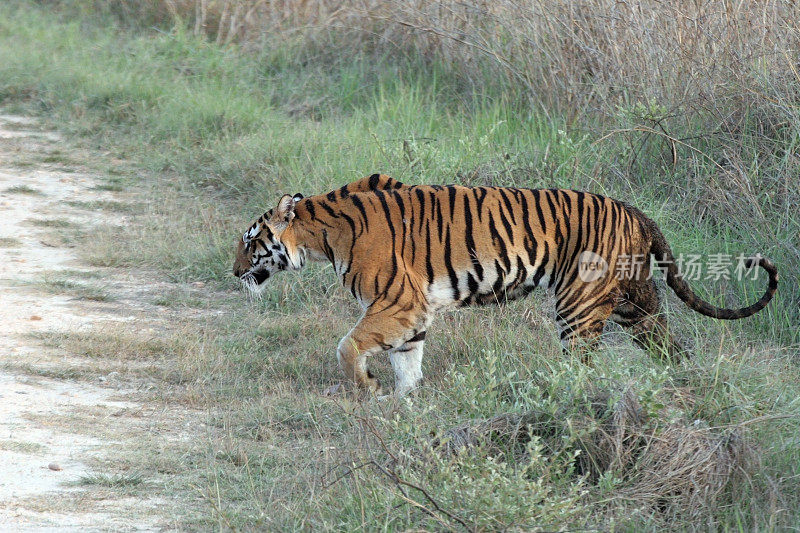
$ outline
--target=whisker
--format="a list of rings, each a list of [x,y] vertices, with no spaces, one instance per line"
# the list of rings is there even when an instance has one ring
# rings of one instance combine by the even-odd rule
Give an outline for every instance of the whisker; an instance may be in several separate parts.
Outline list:
[[[257,284],[254,275],[246,275],[241,278],[241,282],[250,301],[260,301],[262,298],[262,288]]]

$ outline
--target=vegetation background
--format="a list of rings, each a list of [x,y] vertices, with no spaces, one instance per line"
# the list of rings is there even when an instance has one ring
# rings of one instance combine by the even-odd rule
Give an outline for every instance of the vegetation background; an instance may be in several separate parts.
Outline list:
[[[352,0],[339,1],[185,0],[12,0],[0,6],[0,103],[6,110],[40,115],[76,140],[133,164],[134,171],[109,172],[109,184],[142,197],[132,222],[123,232],[80,234],[88,261],[113,268],[146,268],[177,281],[203,281],[215,290],[204,300],[165,296],[163,306],[224,308],[222,318],[182,323],[180,333],[132,356],[158,359],[163,389],[158,401],[184,403],[203,411],[215,431],[175,459],[186,467],[163,482],[161,489],[175,501],[200,491],[202,502],[185,508],[181,520],[186,528],[570,530],[712,529],[771,530],[800,528],[800,157],[800,6],[790,0],[669,2]],[[319,393],[339,378],[333,348],[358,315],[328,266],[278,278],[260,302],[225,296],[237,287],[229,274],[234,238],[283,193],[318,194],[379,170],[407,183],[456,183],[581,188],[629,201],[657,220],[676,253],[761,253],[777,263],[782,280],[774,303],[753,318],[727,323],[696,316],[665,293],[671,324],[695,348],[697,357],[673,366],[649,359],[613,328],[590,369],[562,355],[545,294],[503,307],[450,312],[434,324],[426,348],[426,385],[413,400],[384,403],[324,399]],[[718,305],[736,306],[763,293],[764,281],[706,280],[692,284],[699,293]],[[89,342],[99,357],[119,357],[118,343],[85,335],[60,341],[83,351]],[[374,361],[385,382],[392,382],[387,361]]]

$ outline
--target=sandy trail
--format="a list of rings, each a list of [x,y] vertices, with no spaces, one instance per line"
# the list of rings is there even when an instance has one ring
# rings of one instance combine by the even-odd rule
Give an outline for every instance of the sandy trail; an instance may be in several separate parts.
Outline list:
[[[33,120],[21,117],[0,115],[0,531],[162,530],[171,527],[158,498],[135,499],[108,492],[99,496],[80,481],[93,473],[92,462],[108,461],[121,444],[101,428],[126,426],[127,413],[134,413],[125,431],[119,432],[119,440],[144,438],[153,425],[146,418],[157,416],[154,409],[131,400],[123,384],[100,378],[101,384],[50,378],[18,370],[26,366],[69,369],[74,355],[43,346],[36,333],[86,330],[113,322],[148,327],[137,322],[148,306],[140,296],[159,287],[140,287],[128,276],[122,285],[127,292],[111,306],[41,290],[42,280],[59,272],[83,273],[93,270],[81,264],[74,249],[41,221],[56,220],[91,228],[97,222],[114,222],[109,215],[86,208],[87,201],[112,199],[112,193],[96,189],[97,180],[89,173],[55,162],[65,149],[58,134],[41,131]],[[119,275],[99,271],[104,283]],[[80,423],[69,425],[70,415],[80,413]],[[173,413],[173,419],[181,421],[186,413]],[[170,438],[187,437],[176,431]]]

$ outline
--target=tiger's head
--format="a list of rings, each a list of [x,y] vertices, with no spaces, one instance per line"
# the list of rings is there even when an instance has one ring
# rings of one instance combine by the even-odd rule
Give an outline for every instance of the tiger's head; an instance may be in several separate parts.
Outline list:
[[[240,279],[245,288],[252,293],[259,293],[265,288],[267,280],[277,272],[285,270],[298,270],[305,265],[305,251],[297,247],[291,226],[295,216],[295,204],[304,197],[299,194],[292,196],[286,195],[282,196],[277,207],[266,212],[253,223],[238,241],[233,270],[233,274]]]

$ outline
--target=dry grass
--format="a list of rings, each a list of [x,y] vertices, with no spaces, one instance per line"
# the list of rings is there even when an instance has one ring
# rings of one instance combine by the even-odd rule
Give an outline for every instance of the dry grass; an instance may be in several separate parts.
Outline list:
[[[331,30],[347,31],[356,46],[378,47],[392,51],[409,47],[416,52],[473,67],[488,59],[516,83],[521,83],[550,110],[561,108],[579,109],[599,103],[610,112],[615,104],[627,104],[642,98],[658,98],[661,105],[683,104],[697,96],[706,99],[728,93],[733,83],[742,82],[740,89],[759,99],[758,87],[745,87],[745,83],[755,80],[774,82],[783,77],[798,79],[795,55],[798,47],[800,6],[787,0],[770,0],[756,4],[706,1],[678,4],[647,0],[622,3],[609,0],[534,2],[507,0],[434,1],[430,0],[265,1],[261,0],[125,0],[120,2],[94,1],[129,21],[157,20],[164,24],[186,24],[195,32],[221,44],[233,41],[256,42],[277,32],[319,38]]]
[[[566,435],[573,435],[581,452],[577,457],[577,472],[593,483],[611,474],[624,482],[614,497],[650,507],[665,519],[699,519],[708,517],[724,490],[751,472],[757,452],[747,440],[741,426],[710,428],[697,421],[677,420],[662,427],[660,420],[649,417],[640,403],[636,392],[627,387],[617,401],[609,402],[611,395],[606,391],[599,391],[590,400],[591,410],[576,418],[567,413],[557,416],[544,412],[507,413],[452,428],[433,441],[433,448],[446,453],[458,455],[477,447],[489,448],[499,455],[514,449],[518,455],[528,453],[527,444],[534,438],[544,441],[554,454],[561,448]]]

